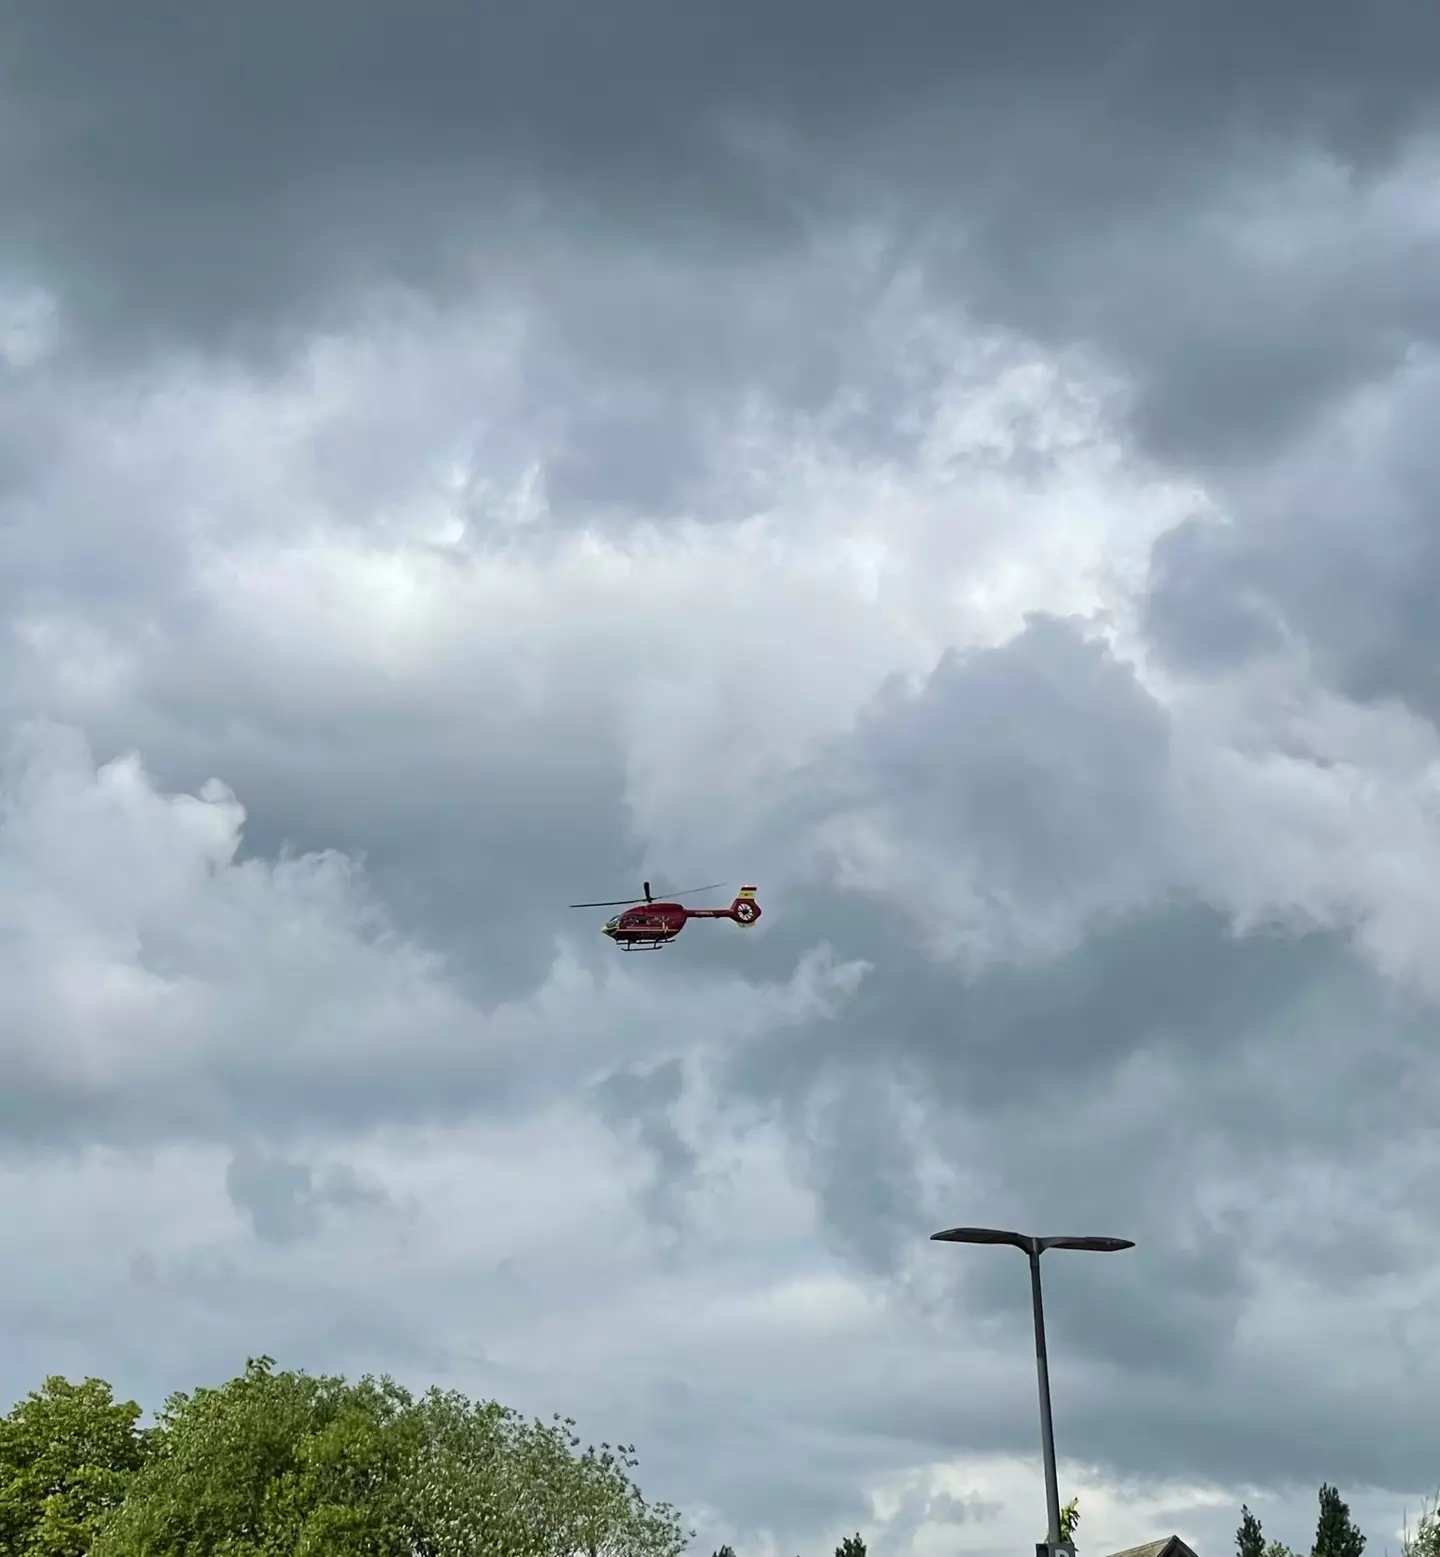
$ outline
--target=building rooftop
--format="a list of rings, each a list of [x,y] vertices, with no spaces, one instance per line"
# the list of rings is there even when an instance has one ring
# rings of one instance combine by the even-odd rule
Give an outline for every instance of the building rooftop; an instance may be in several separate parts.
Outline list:
[[[1110,1557],[1198,1557],[1194,1550],[1176,1535],[1129,1548],[1121,1552],[1110,1554]]]

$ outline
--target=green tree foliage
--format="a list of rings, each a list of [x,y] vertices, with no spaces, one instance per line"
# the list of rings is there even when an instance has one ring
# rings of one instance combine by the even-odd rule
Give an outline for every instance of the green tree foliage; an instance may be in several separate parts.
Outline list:
[[[866,1557],[867,1547],[859,1533],[844,1539],[835,1550],[835,1557]]]
[[[393,1384],[365,1379],[352,1386],[339,1379],[275,1371],[272,1360],[251,1360],[241,1376],[221,1386],[172,1396],[159,1416],[153,1452],[116,1516],[106,1526],[94,1546],[94,1557],[198,1557],[202,1552],[238,1557],[333,1557],[407,1557],[401,1487],[413,1431],[404,1418],[409,1398]]]
[[[1060,1539],[1062,1543],[1069,1544],[1073,1543],[1076,1529],[1080,1520],[1078,1497],[1073,1499],[1060,1510]]]
[[[1260,1520],[1243,1504],[1241,1522],[1236,1534],[1236,1549],[1237,1557],[1265,1557],[1266,1545]]]
[[[220,1387],[172,1397],[159,1419],[153,1454],[93,1546],[93,1557],[678,1557],[686,1541],[672,1508],[647,1504],[629,1477],[636,1463],[630,1447],[581,1448],[570,1421],[529,1422],[495,1403],[474,1404],[458,1394],[432,1391],[418,1400],[390,1380],[346,1380],[277,1371],[270,1358],[251,1361],[241,1376]]]
[[[675,1510],[666,1504],[647,1504],[630,1476],[636,1464],[632,1445],[589,1447],[580,1452],[573,1421],[556,1417],[551,1423],[529,1422],[497,1403],[472,1404],[459,1394],[433,1391],[417,1404],[422,1449],[406,1499],[415,1519],[413,1532],[419,1557],[623,1557],[678,1557],[688,1541]]]
[[[115,1402],[110,1385],[93,1378],[76,1385],[54,1375],[0,1419],[0,1550],[15,1557],[86,1557],[102,1519],[121,1502],[131,1478],[145,1459],[147,1435],[136,1426],[142,1411],[134,1402]]]
[[[712,1557],[736,1557],[734,1550],[727,1544],[723,1545],[712,1554]]]
[[[1366,1538],[1353,1523],[1348,1505],[1342,1500],[1337,1488],[1324,1483],[1319,1490],[1319,1513],[1316,1535],[1311,1557],[1361,1557],[1366,1543]]]
[[[1311,1557],[1361,1557],[1367,1540],[1352,1521],[1349,1509],[1334,1486],[1323,1483],[1319,1490],[1319,1518]],[[1281,1542],[1265,1540],[1260,1522],[1246,1506],[1242,1506],[1242,1519],[1236,1535],[1237,1557],[1297,1557],[1297,1553]],[[1421,1525],[1414,1536],[1415,1550],[1402,1546],[1403,1557],[1440,1557],[1440,1532],[1433,1509],[1422,1510]]]
[[[1412,1532],[1407,1518],[1405,1522],[1401,1548],[1402,1557],[1440,1557],[1440,1492],[1435,1499],[1423,1504],[1416,1526]]]

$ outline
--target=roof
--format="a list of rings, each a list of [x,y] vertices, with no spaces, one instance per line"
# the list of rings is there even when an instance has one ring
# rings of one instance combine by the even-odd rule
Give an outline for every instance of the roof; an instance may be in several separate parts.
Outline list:
[[[1171,1536],[1133,1547],[1111,1555],[1111,1557],[1197,1557],[1196,1553],[1177,1534]]]

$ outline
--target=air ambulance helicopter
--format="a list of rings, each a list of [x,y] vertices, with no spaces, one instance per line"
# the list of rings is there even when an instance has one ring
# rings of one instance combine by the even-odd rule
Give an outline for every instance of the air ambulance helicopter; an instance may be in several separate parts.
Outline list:
[[[761,916],[762,910],[756,899],[756,886],[743,886],[729,907],[687,908],[677,901],[655,901],[649,882],[644,882],[642,899],[574,904],[572,908],[622,907],[625,911],[609,919],[602,927],[602,932],[624,950],[657,950],[676,938],[690,919],[729,919],[743,927],[752,927]],[[711,884],[676,896],[714,890],[722,884]]]

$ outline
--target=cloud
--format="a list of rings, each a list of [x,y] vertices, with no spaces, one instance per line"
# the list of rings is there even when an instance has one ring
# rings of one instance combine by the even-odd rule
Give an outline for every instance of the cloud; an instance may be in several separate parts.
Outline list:
[[[177,1220],[171,1255],[114,1250],[153,1304],[222,1310],[169,1355],[213,1372],[241,1350],[304,1351],[352,1282],[371,1285],[314,1365],[388,1365],[622,1423],[661,1450],[655,1475],[720,1529],[789,1537],[881,1519],[860,1489],[944,1468],[958,1445],[1002,1455],[1031,1452],[1023,1282],[1003,1266],[920,1265],[927,1233],[973,1205],[994,1221],[1091,1224],[1141,1239],[1135,1265],[1056,1271],[1057,1387],[1099,1477],[1286,1477],[1339,1455],[1354,1412],[1337,1397],[1309,1396],[1315,1432],[1287,1440],[1276,1380],[1248,1331],[1295,1279],[1308,1306],[1327,1266],[1301,1229],[1317,1140],[1362,1143],[1395,1131],[1394,1182],[1413,1182],[1425,1084],[1424,1027],[1402,1023],[1378,971],[1428,999],[1425,794],[1432,736],[1410,716],[1338,700],[1270,660],[1197,683],[1140,653],[1127,594],[1153,540],[1205,498],[1119,467],[1081,384],[1026,362],[1011,345],[979,355],[915,443],[877,468],[834,437],[778,464],[777,503],[730,523],[561,525],[446,544],[408,476],[386,529],[327,497],[310,529],[289,528],[261,498],[303,490],[295,446],[270,470],[214,429],[343,422],[353,401],[298,378],[292,400],[227,380],[133,406],[127,460],[157,459],[176,425],[215,440],[160,505],[155,544],[175,570],[97,613],[59,548],[54,589],[17,611],[17,708],[50,710],[94,732],[33,728],[12,752],[4,846],[14,927],[12,1152],[52,1163],[55,1143],[205,1154],[216,1195]],[[700,869],[718,855],[751,859],[775,909],[744,943],[699,925],[664,963],[607,965],[554,907],[631,871]],[[595,1183],[594,1230],[638,1250],[624,1280],[586,1244],[584,1284],[521,1258],[520,1208],[494,1226],[482,1265],[422,1205],[465,1172],[512,1198],[563,1139],[578,1143],[524,1210],[542,1226],[581,1176]],[[1376,1307],[1409,1235],[1398,1203],[1376,1224],[1347,1209],[1327,1237],[1371,1239],[1337,1331]],[[382,1236],[432,1270],[429,1317],[376,1290],[356,1240]],[[1379,1367],[1365,1418],[1413,1483],[1429,1450]],[[1256,1172],[1286,1186],[1264,1234],[1295,1246],[1301,1276],[1281,1276],[1245,1251],[1261,1222],[1243,1187]],[[168,525],[225,470],[244,524],[217,525],[188,551]],[[976,1334],[955,1356],[960,1406],[937,1404],[935,1348],[964,1313]],[[615,684],[593,646],[636,654],[659,635],[667,656]],[[655,1306],[727,1294],[700,1328],[666,1332]],[[482,1271],[493,1339],[451,1303]],[[790,1406],[758,1431],[745,1404],[782,1380]],[[895,1513],[894,1540],[922,1547],[939,1514]],[[695,1422],[749,1436],[726,1462]],[[244,1332],[277,1305],[293,1316],[258,1340]],[[593,1375],[547,1372],[580,1346]],[[447,1212],[470,1230],[498,1198]],[[145,600],[158,634],[122,632]],[[87,517],[60,485],[49,512]],[[1174,1389],[1193,1401],[1183,1431],[1172,1423]],[[156,776],[118,747],[142,737]],[[642,1378],[635,1406],[604,1381]],[[603,1269],[614,1308],[593,1310]]]
[[[1046,1258],[1064,1486],[1081,1492],[1086,1549],[1115,1549],[1176,1528],[1203,1551],[1230,1540],[1241,1496],[1298,1547],[1322,1476],[1354,1489],[1375,1544],[1440,1452],[1414,1383],[1432,1345],[1436,702],[1433,645],[1433,14],[1417,4],[1132,11],[1054,5],[978,18],[943,9],[680,13],[631,0],[598,27],[556,13],[257,6],[222,20],[17,8],[0,136],[9,223],[0,254],[0,714],[0,1060],[7,1205],[4,1385],[18,1394],[52,1368],[106,1373],[149,1402],[266,1349],[287,1362],[450,1382],[640,1443],[646,1488],[694,1510],[702,1541],[787,1557],[863,1528],[877,1556],[1015,1550],[1040,1533],[1027,1289],[1019,1258],[931,1246],[927,1233],[961,1219],[1134,1237],[1131,1254]],[[566,903],[727,876],[759,883],[767,914],[754,933],[700,923],[660,958],[621,960]]]
[[[34,474],[16,511],[28,514],[11,622],[15,713],[83,724],[103,760],[138,745],[166,785],[193,789],[218,770],[245,796],[254,846],[361,850],[387,902],[418,918],[462,970],[492,948],[490,977],[518,996],[546,969],[553,904],[609,895],[646,875],[708,881],[745,855],[786,775],[899,669],[928,669],[947,643],[998,641],[1035,605],[1081,612],[1118,597],[1117,579],[1142,574],[1148,540],[1194,506],[1193,490],[1125,473],[1085,376],[1006,338],[969,340],[896,299],[887,318],[907,327],[879,356],[900,374],[920,344],[927,361],[952,358],[903,447],[880,459],[849,446],[843,404],[817,420],[772,407],[718,426],[711,436],[768,494],[728,518],[592,526],[580,512],[516,521],[505,503],[477,515],[450,477],[470,419],[453,408],[482,391],[495,407],[481,460],[510,445],[514,472],[543,463],[544,445],[512,405],[535,353],[513,343],[485,306],[453,318],[433,311],[325,344],[277,384],[177,367],[136,396],[129,383],[37,387],[32,402],[56,420],[48,439],[65,454]],[[364,484],[384,501],[368,511],[331,474],[378,445],[395,474]],[[424,412],[383,438],[397,394]],[[355,718],[387,735],[355,740]]]
[[[895,687],[864,713],[853,734],[856,797],[843,797],[826,829],[842,883],[885,893],[910,906],[917,932],[944,954],[986,962],[1064,950],[1097,919],[1147,906],[1175,874],[1168,861],[1173,823],[1168,811],[1169,727],[1165,712],[1102,643],[1086,641],[1077,625],[1038,615],[1006,645],[961,655],[949,650],[917,694]],[[937,846],[948,867],[945,877],[935,878]],[[847,771],[842,757],[831,771]]]
[[[251,1149],[237,1154],[226,1169],[226,1189],[233,1204],[247,1215],[256,1234],[261,1240],[282,1243],[315,1234],[327,1211],[384,1202],[384,1196],[362,1182],[353,1170],[343,1165],[327,1169],[318,1176],[312,1166]]]
[[[1232,665],[1293,647],[1307,656],[1314,673],[1346,698],[1374,704],[1396,699],[1430,721],[1438,708],[1433,680],[1429,616],[1422,603],[1435,577],[1435,548],[1427,511],[1437,472],[1423,412],[1433,394],[1436,370],[1433,352],[1416,350],[1386,390],[1357,394],[1311,428],[1295,448],[1226,492],[1223,517],[1182,526],[1156,551],[1146,618],[1157,645],[1178,668]],[[1233,624],[1242,615],[1247,626],[1237,634]]]
[[[158,342],[284,356],[318,319],[334,328],[382,281],[447,297],[532,276],[561,343],[550,388],[564,398],[569,351],[641,368],[625,395],[585,410],[580,444],[552,472],[558,487],[604,498],[701,483],[693,418],[711,386],[762,383],[788,398],[832,392],[848,375],[842,319],[856,301],[822,285],[785,314],[753,307],[754,281],[787,266],[791,291],[818,234],[867,233],[890,265],[920,259],[940,295],[978,300],[986,314],[1054,344],[1087,343],[1113,358],[1138,391],[1135,425],[1166,455],[1223,459],[1295,429],[1311,410],[1398,361],[1399,341],[1435,334],[1427,278],[1425,135],[1434,126],[1425,60],[1434,22],[1418,0],[1386,0],[1358,30],[1342,6],[1276,5],[1263,18],[1229,4],[1159,21],[1114,6],[1080,24],[1063,4],[1045,4],[1022,24],[922,4],[877,32],[863,7],[832,8],[823,31],[794,3],[709,21],[630,0],[599,31],[548,5],[511,18],[471,16],[433,0],[411,15],[372,6],[340,28],[316,7],[260,5],[222,24],[112,18],[96,7],[18,21],[4,175],[27,219],[11,244],[17,275],[57,288],[87,350],[133,351]]]
[[[601,1066],[666,1054],[658,1010],[674,1015],[673,996],[622,974],[593,975],[558,945],[549,979],[522,1001],[478,1007],[449,975],[441,959],[396,931],[353,860],[335,853],[240,858],[242,809],[217,780],[195,795],[163,795],[133,757],[96,767],[75,731],[30,730],[10,756],[0,854],[6,928],[6,1041],[15,1082],[7,1098],[8,1134],[33,1147],[60,1142],[246,1139],[257,1128],[277,1140],[308,1129],[367,1130],[384,1122],[532,1109]],[[781,1023],[823,1008],[831,992],[843,996],[847,971],[812,958],[771,994],[733,980],[704,985],[706,1013],[691,1033],[755,1023],[767,1001]],[[230,1188],[253,1213],[257,1199],[297,1187],[295,1165],[240,1155]],[[532,1059],[536,1043],[546,1045],[543,1066]]]

